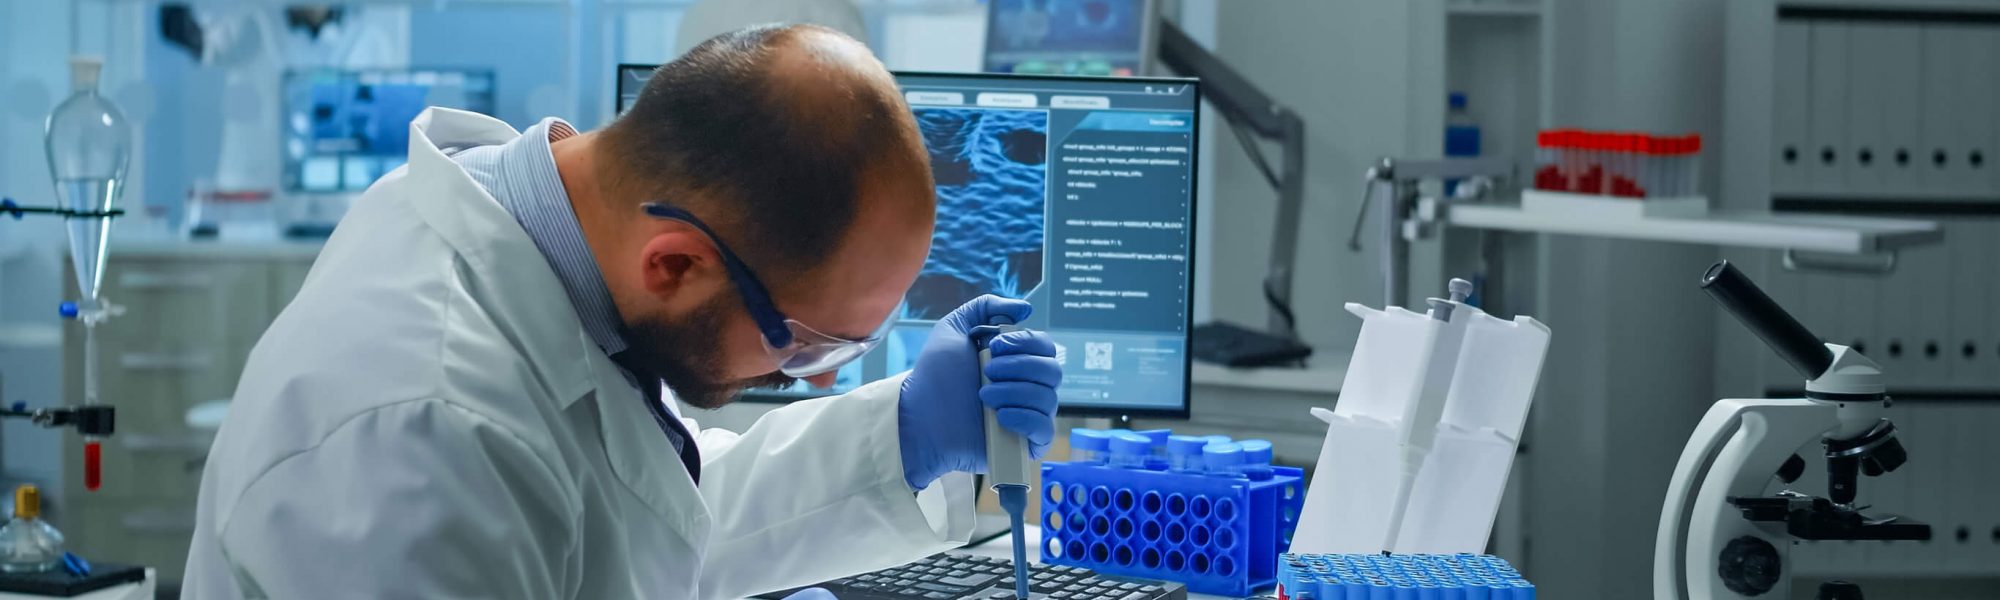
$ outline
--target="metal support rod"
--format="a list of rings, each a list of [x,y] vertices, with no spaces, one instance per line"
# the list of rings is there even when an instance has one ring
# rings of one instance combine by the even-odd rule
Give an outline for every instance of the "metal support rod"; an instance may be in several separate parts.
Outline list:
[[[1278,202],[1271,244],[1270,265],[1262,290],[1271,308],[1267,327],[1272,335],[1296,340],[1296,327],[1291,308],[1305,188],[1304,172],[1306,139],[1304,120],[1287,107],[1278,103],[1230,66],[1196,42],[1175,24],[1164,19],[1158,24],[1160,39],[1159,53],[1162,63],[1175,72],[1201,79],[1205,98],[1230,122],[1278,143],[1284,155],[1274,183]],[[1255,143],[1245,138],[1245,144]]]
[[[1403,216],[1404,184],[1393,180],[1383,187],[1386,191],[1379,212],[1380,231],[1384,245],[1381,259],[1384,290],[1384,307],[1400,305],[1405,275],[1403,270],[1407,261],[1408,243],[1401,235],[1400,226]]]

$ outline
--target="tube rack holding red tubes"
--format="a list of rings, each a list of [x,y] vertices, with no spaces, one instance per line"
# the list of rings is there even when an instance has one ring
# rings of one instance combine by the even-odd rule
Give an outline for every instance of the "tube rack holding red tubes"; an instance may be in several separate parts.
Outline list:
[[[1698,166],[1702,142],[1701,135],[1666,136],[1638,133],[1592,131],[1572,129],[1541,130],[1537,136],[1536,168],[1533,188],[1537,190],[1630,198],[1673,198],[1698,196]]]
[[[1699,190],[1699,168],[1702,139],[1698,134],[1674,136],[1639,133],[1558,129],[1540,131],[1537,136],[1536,164],[1531,188],[1523,192],[1523,209],[1533,212],[1554,212],[1572,216],[1586,212],[1607,217],[1693,217],[1707,213],[1707,201]]]

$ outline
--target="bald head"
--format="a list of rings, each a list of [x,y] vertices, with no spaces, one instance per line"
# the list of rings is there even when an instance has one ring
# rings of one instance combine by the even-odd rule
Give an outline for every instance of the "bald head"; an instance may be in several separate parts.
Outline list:
[[[840,248],[859,223],[877,221],[882,211],[928,220],[936,206],[923,141],[892,77],[862,44],[835,31],[811,25],[769,26],[740,30],[708,40],[656,71],[630,110],[604,130],[599,174],[614,215],[623,210],[637,218],[639,202],[662,201],[687,209],[711,225],[758,273],[768,272],[775,288],[814,272]]]

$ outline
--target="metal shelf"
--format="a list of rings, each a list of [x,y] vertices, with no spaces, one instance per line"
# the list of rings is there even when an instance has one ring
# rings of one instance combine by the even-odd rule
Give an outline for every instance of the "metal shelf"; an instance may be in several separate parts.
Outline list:
[[[1937,222],[1886,218],[1744,211],[1720,211],[1693,218],[1607,218],[1528,212],[1515,205],[1462,205],[1450,207],[1446,219],[1453,226],[1481,229],[1577,235],[1607,238],[1845,254],[1868,254],[1939,242],[1944,236]]]

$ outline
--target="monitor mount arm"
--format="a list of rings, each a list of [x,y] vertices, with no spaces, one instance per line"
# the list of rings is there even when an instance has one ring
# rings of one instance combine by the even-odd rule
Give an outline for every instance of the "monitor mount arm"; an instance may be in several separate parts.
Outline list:
[[[1236,137],[1272,187],[1278,192],[1277,218],[1272,237],[1270,265],[1262,290],[1271,310],[1267,333],[1287,339],[1297,339],[1296,324],[1292,308],[1292,293],[1304,191],[1305,123],[1294,111],[1278,103],[1211,52],[1202,47],[1171,21],[1160,21],[1160,61],[1179,74],[1202,80],[1204,96],[1218,109],[1236,132]],[[1266,161],[1253,135],[1278,142],[1283,152],[1282,167],[1274,171]]]

